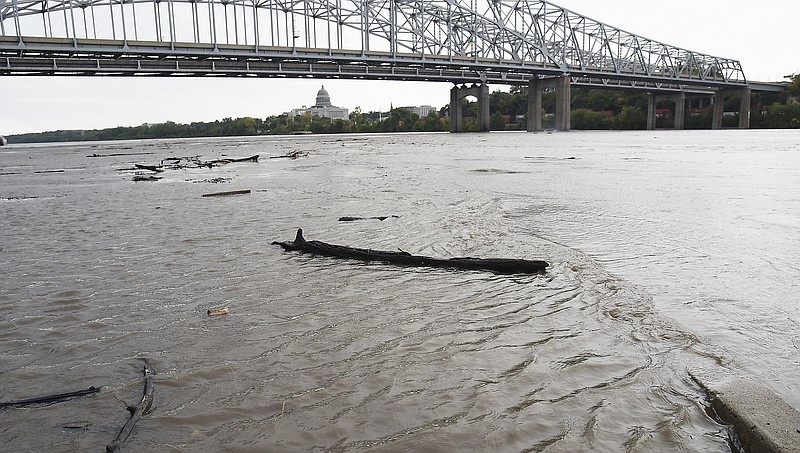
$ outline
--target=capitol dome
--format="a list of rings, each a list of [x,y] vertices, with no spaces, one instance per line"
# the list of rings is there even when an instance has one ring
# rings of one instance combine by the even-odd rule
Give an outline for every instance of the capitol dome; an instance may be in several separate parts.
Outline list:
[[[326,91],[323,85],[317,94],[316,98],[316,102],[315,107],[328,107],[332,105],[330,100],[330,96],[327,90]]]

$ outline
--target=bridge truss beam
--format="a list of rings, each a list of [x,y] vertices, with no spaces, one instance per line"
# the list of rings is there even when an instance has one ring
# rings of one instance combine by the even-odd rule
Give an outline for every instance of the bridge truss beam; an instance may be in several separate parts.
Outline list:
[[[175,75],[380,78],[403,80],[446,80],[452,82],[526,84],[534,77],[570,74],[574,80],[591,80],[609,84],[715,87],[745,86],[747,82],[739,62],[674,47],[615,28],[541,0],[0,0],[0,59],[0,74],[76,75]]]

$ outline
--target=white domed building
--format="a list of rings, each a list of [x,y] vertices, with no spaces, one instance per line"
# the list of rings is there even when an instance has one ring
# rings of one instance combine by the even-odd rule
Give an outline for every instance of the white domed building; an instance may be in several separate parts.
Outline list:
[[[313,116],[335,119],[349,119],[349,109],[333,106],[330,99],[330,95],[323,85],[317,94],[315,105],[309,108],[304,106],[300,108],[294,109],[290,112],[292,116],[302,115],[309,113]]]

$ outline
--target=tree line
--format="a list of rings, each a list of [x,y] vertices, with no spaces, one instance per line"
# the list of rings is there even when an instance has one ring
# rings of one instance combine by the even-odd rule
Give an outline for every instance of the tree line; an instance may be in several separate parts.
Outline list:
[[[324,118],[307,114],[294,116],[287,114],[271,116],[263,119],[250,117],[184,124],[171,122],[94,130],[72,130],[12,135],[7,137],[9,143],[55,142],[142,139],[269,135],[311,133],[321,134],[397,132],[432,132],[449,130],[449,108],[446,106],[423,117],[403,108],[395,108],[387,112],[364,112],[358,107],[351,112],[348,120]],[[573,88],[571,92],[571,128],[578,130],[640,130],[646,128],[648,97],[646,93],[627,90]],[[792,75],[787,87],[779,93],[756,92],[752,94],[750,128],[800,128],[800,75]],[[490,130],[526,130],[527,87],[512,87],[509,92],[497,91],[490,94]],[[707,106],[687,109],[684,123],[685,129],[707,129],[711,127],[712,107]],[[477,130],[477,102],[464,99],[462,104],[464,130]],[[554,92],[544,92],[542,98],[544,128],[552,128],[554,123],[555,97]],[[739,98],[732,96],[725,100],[725,112],[736,112],[723,117],[723,127],[735,127],[738,123]],[[661,113],[656,117],[656,127],[672,127],[674,111],[666,105],[656,105]]]

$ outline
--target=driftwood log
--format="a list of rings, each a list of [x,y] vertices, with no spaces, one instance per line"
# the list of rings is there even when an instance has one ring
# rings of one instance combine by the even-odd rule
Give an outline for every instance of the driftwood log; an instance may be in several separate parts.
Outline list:
[[[231,163],[242,162],[258,162],[259,155],[253,155],[253,156],[241,158],[223,158],[210,161],[203,163],[209,166],[225,164]]]
[[[468,257],[444,259],[415,255],[402,251],[384,251],[351,247],[336,245],[314,240],[308,241],[304,239],[302,229],[298,229],[295,240],[290,242],[284,242],[274,241],[272,245],[278,245],[288,251],[296,251],[339,258],[367,261],[374,261],[409,266],[417,266],[491,271],[501,274],[532,274],[544,272],[549,265],[546,261],[534,260],[495,258],[476,258]]]
[[[162,166],[154,165],[138,164],[138,163],[134,166],[138,169],[143,170],[147,170],[158,173],[159,172],[163,172],[164,170]]]
[[[134,181],[157,181],[161,179],[162,178],[157,176],[151,175],[134,175],[132,179]]]
[[[84,396],[96,393],[101,389],[93,386],[85,390],[81,390],[38,397],[4,402],[0,402],[0,409],[13,406],[23,406],[35,404],[41,404],[61,402],[74,397]]]
[[[128,406],[127,409],[130,415],[128,420],[112,443],[105,448],[108,453],[120,451],[119,450],[130,435],[134,427],[142,415],[146,415],[149,411],[152,405],[154,398],[154,390],[152,380],[153,372],[146,363],[143,368],[144,384],[144,389],[143,396],[139,403],[135,406]]]
[[[360,220],[378,220],[383,221],[389,218],[397,218],[400,216],[394,215],[389,216],[381,216],[365,217],[343,216],[337,220],[343,222],[348,222]]]
[[[251,193],[251,189],[245,189],[243,190],[237,190],[221,192],[202,194],[201,197],[218,197],[238,195],[243,194],[247,194]]]

